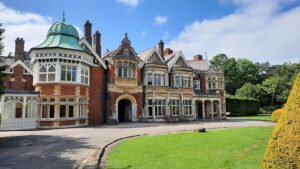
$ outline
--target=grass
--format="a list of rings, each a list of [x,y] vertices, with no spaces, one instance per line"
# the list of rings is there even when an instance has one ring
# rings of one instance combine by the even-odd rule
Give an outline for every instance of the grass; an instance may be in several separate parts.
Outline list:
[[[256,169],[261,168],[261,163],[263,159],[266,146],[271,134],[273,127],[247,127],[245,128],[236,128],[220,130],[210,131],[203,133],[190,132],[155,136],[148,136],[133,138],[122,142],[116,145],[108,155],[106,166],[107,169],[136,169],[134,168],[143,169],[217,169]]]
[[[256,116],[242,116],[234,117],[232,118],[241,119],[248,119],[253,120],[268,121],[272,121],[272,115],[270,114],[260,114]]]

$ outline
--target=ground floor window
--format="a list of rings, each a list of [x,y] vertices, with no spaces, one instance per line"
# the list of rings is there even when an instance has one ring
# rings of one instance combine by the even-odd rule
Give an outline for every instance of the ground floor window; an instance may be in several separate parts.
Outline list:
[[[22,118],[23,106],[23,104],[19,102],[16,103],[15,114],[15,118]]]
[[[148,99],[148,116],[152,117],[153,115],[153,110],[152,99]]]
[[[183,100],[184,112],[185,115],[191,115],[192,114],[191,107],[191,100]]]
[[[78,110],[78,116],[81,117],[85,117],[85,100],[82,98],[80,98],[79,101],[79,110],[78,108],[79,112]]]
[[[72,117],[70,118],[74,117],[74,105],[69,105],[69,117]]]
[[[217,112],[217,103],[215,101],[213,104],[213,112]]]
[[[169,101],[170,107],[170,113],[172,116],[176,116],[179,115],[179,107],[180,109],[179,99],[170,99],[170,103]]]
[[[47,105],[42,105],[41,118],[47,118]]]
[[[55,116],[55,105],[50,105],[49,112],[49,118],[54,118]]]
[[[60,105],[60,118],[66,118],[66,105]]]
[[[155,99],[155,106],[154,104],[155,108],[155,116],[160,117],[160,116],[164,116],[166,111],[165,99]]]

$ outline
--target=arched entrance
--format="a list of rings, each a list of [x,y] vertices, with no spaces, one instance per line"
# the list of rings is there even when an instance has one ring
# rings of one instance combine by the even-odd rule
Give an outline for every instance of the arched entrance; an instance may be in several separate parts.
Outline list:
[[[118,102],[118,121],[121,122],[126,122],[130,121],[131,117],[130,117],[132,113],[131,114],[132,110],[132,105],[130,100],[126,99],[123,99]]]
[[[203,119],[203,112],[202,101],[198,101],[197,103],[196,101],[197,107],[198,120],[199,119]]]

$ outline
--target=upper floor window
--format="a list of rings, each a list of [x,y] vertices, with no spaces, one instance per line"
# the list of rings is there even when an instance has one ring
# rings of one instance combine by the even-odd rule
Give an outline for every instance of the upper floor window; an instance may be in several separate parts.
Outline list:
[[[175,87],[180,87],[180,76],[175,76]]]
[[[161,86],[165,86],[166,77],[164,73],[148,73],[147,76],[147,83],[148,85]]]
[[[208,89],[216,89],[216,83],[214,82],[209,82],[208,85]]]
[[[62,65],[61,68],[61,81],[65,81],[74,82],[76,81],[77,68],[76,66],[72,66]]]
[[[117,64],[117,77],[122,78],[130,78],[134,79],[135,77],[135,63],[130,62],[126,62],[126,61],[122,63],[123,62],[118,61]]]
[[[191,87],[191,77],[189,76],[182,76],[182,87]]]
[[[45,65],[47,64],[43,65],[39,68],[39,81],[43,82],[47,82],[48,80],[48,82],[55,81],[55,71],[56,73],[55,65]]]
[[[89,74],[88,69],[82,68],[81,71],[81,83],[83,83],[88,84],[89,82]]]
[[[200,89],[200,81],[199,80],[195,80],[194,83],[195,87],[194,85],[195,89],[201,90]]]

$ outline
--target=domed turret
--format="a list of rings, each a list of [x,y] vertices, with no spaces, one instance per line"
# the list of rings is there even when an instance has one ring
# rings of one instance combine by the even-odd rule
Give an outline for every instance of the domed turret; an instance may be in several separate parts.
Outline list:
[[[77,50],[84,51],[84,49],[79,44],[79,37],[78,33],[76,29],[73,25],[66,23],[64,17],[62,22],[57,22],[52,25],[48,31],[46,38],[46,39],[43,43],[38,46],[33,48],[33,49],[50,48],[61,48]]]

